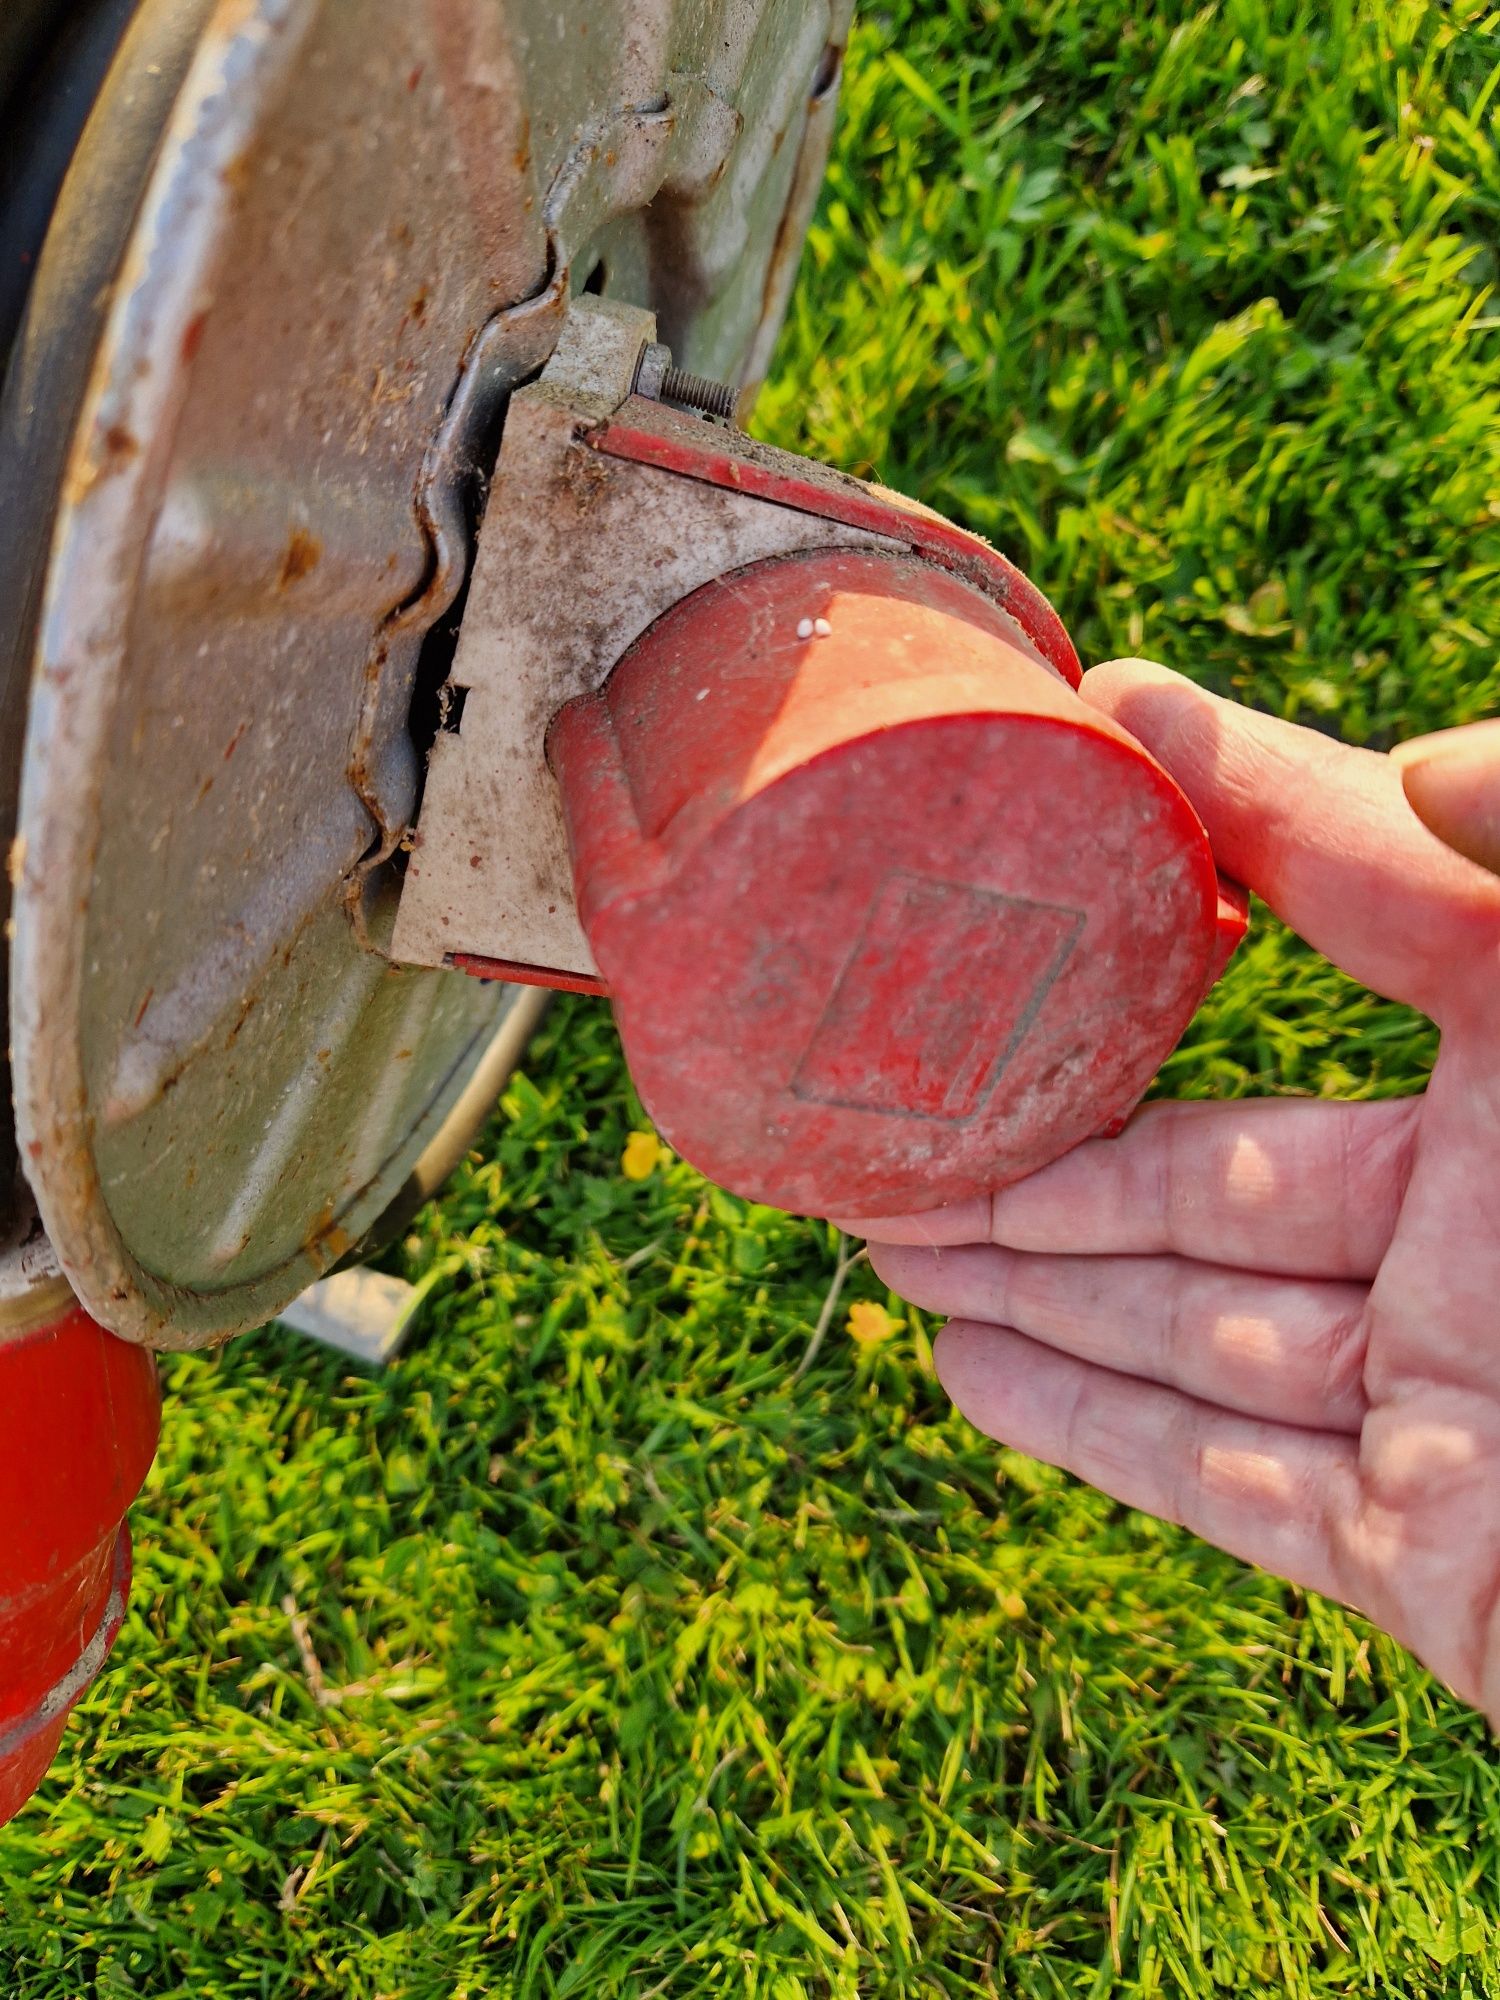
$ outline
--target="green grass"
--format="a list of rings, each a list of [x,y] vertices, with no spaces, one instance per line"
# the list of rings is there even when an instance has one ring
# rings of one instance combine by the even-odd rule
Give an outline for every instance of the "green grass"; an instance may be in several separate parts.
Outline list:
[[[1360,1622],[974,1437],[931,1379],[927,1324],[896,1305],[888,1341],[856,1344],[839,1305],[813,1366],[797,1379],[842,1248],[829,1230],[745,1207],[670,1160],[641,1183],[619,1172],[634,1107],[605,1014],[562,1003],[480,1149],[394,1258],[432,1283],[421,1345],[375,1380],[274,1332],[171,1365],[163,1454],[136,1520],[139,1575],[128,1627],[42,1796],[0,1841],[4,2000],[169,1997],[745,1996],[1500,1995],[1500,1761],[1477,1720]],[[1500,647],[1499,17],[1480,5],[1226,0],[1210,6],[871,0],[853,50],[839,151],[763,422],[770,434],[906,488],[989,533],[1053,593],[1089,658],[1143,649],[1264,706],[1376,743],[1492,707]],[[1173,1091],[1385,1093],[1418,1086],[1432,1054],[1428,1028],[1351,987],[1266,920],[1163,1079]],[[844,1299],[880,1296],[858,1269]]]

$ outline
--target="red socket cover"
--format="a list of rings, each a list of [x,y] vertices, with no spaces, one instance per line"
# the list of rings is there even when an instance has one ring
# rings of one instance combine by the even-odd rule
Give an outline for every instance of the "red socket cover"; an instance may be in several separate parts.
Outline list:
[[[799,1212],[876,1215],[938,1205],[1027,1175],[1134,1106],[1244,931],[1244,898],[1221,889],[1204,827],[1174,781],[1122,727],[1090,708],[1005,611],[969,583],[917,557],[831,551],[762,563],[698,590],[654,625],[624,657],[601,693],[571,704],[554,720],[548,747],[563,790],[580,915],[614,1004],[633,1080],[664,1137],[709,1176],[745,1196]]]

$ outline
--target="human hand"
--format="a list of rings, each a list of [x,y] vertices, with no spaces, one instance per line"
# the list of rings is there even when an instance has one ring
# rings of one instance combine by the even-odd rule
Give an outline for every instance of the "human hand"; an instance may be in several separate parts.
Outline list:
[[[1091,671],[1082,692],[1133,732],[1177,779],[1207,825],[1219,864],[1359,982],[1428,1013],[1441,1028],[1441,1051],[1424,1097],[1378,1102],[1286,1100],[1149,1105],[1116,1140],[1093,1140],[1026,1181],[977,1201],[902,1219],[840,1223],[868,1237],[875,1271],[917,1307],[952,1316],[934,1349],[939,1377],[964,1414],[987,1435],[1076,1473],[1127,1504],[1178,1521],[1242,1558],[1354,1605],[1387,1628],[1500,1727],[1500,883],[1432,837],[1407,803],[1396,762],[1234,706],[1158,666],[1123,661]]]

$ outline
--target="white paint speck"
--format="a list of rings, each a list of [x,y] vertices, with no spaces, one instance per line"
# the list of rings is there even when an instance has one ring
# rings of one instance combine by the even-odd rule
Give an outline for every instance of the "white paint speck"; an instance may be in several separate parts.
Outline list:
[[[707,698],[710,692],[709,688],[705,687],[697,691],[695,698],[698,702]]]
[[[824,638],[831,636],[832,628],[830,622],[825,618],[820,617],[814,621],[813,631],[817,637]]]
[[[803,618],[799,623],[797,629],[797,637],[802,640],[810,639],[814,634],[815,627],[813,619]]]

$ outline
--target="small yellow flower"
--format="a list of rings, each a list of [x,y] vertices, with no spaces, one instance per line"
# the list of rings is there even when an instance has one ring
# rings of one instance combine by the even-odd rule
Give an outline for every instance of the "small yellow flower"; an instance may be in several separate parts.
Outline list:
[[[848,1334],[861,1346],[874,1346],[888,1339],[896,1330],[896,1322],[884,1306],[874,1302],[860,1301],[850,1306],[847,1322]]]
[[[664,1158],[666,1150],[655,1133],[650,1131],[634,1131],[629,1136],[622,1155],[621,1168],[625,1179],[638,1182],[648,1179]]]

